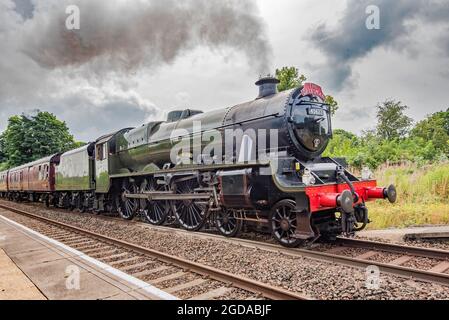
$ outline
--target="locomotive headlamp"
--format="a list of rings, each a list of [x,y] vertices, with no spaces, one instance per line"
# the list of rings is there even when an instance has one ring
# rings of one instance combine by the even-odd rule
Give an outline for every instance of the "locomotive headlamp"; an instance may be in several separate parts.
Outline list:
[[[316,179],[315,178],[312,174],[310,170],[306,168],[302,177],[302,182],[306,185],[314,185],[316,183]]]

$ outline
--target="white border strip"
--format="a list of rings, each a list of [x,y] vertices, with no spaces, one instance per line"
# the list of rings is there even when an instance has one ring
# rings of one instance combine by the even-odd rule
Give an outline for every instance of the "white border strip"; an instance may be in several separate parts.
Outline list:
[[[43,239],[48,242],[61,248],[76,255],[82,259],[111,274],[126,281],[155,296],[163,300],[179,300],[179,298],[174,296],[151,285],[145,282],[108,265],[93,258],[89,256],[58,241],[41,234],[33,230],[14,221],[7,218],[0,214],[0,218],[16,226],[21,228],[30,233]]]

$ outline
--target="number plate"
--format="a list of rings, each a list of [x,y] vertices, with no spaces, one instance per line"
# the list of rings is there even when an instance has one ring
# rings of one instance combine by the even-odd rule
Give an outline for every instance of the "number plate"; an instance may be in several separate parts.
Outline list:
[[[308,108],[307,111],[308,115],[317,116],[324,116],[324,111],[323,109],[315,108]]]

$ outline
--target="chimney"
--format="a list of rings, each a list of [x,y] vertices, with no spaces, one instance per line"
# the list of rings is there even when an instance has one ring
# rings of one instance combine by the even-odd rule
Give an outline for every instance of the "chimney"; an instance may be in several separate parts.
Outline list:
[[[259,88],[259,96],[255,99],[260,99],[269,96],[273,95],[277,93],[277,86],[280,82],[278,79],[272,76],[268,75],[269,76],[259,79],[255,84],[260,87]]]

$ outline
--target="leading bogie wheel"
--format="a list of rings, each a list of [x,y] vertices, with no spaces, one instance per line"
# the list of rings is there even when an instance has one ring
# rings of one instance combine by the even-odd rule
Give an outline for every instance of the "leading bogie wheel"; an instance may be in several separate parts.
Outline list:
[[[270,213],[270,225],[272,232],[273,237],[283,246],[293,248],[291,247],[296,247],[303,243],[303,240],[296,238],[295,237],[297,226],[297,220],[296,213],[293,212],[296,206],[295,201],[291,200],[282,200],[275,205],[272,209]]]

